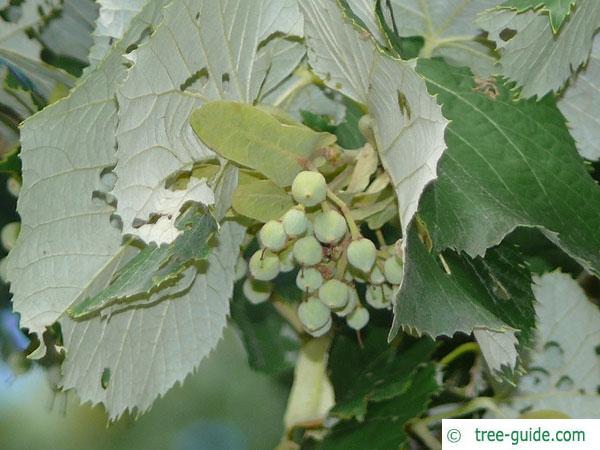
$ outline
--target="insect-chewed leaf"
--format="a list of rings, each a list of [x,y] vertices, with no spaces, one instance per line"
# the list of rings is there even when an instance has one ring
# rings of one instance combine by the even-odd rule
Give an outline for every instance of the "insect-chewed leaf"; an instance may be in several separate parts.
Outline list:
[[[289,194],[270,180],[262,180],[248,177],[248,183],[243,183],[240,178],[240,184],[233,195],[232,202],[233,209],[238,213],[244,216],[263,222],[280,218],[283,214],[293,206],[293,202]]]
[[[318,148],[335,144],[336,137],[327,133],[318,133],[302,125],[292,126],[282,123],[269,113],[250,105],[227,101],[215,101],[204,105],[192,113],[191,120],[192,127],[202,141],[221,156],[244,166],[256,169],[280,186],[289,186],[297,174],[304,169],[304,162],[310,158]]]
[[[152,242],[148,245],[125,265],[114,277],[110,285],[94,296],[88,297],[72,306],[68,311],[69,315],[75,319],[80,319],[96,313],[114,303],[151,294],[166,283],[179,277],[182,272],[193,263],[206,259],[210,249],[209,241],[217,228],[217,223],[205,206],[199,205],[194,205],[184,212],[176,222],[176,227],[183,232],[170,244],[158,245]]]

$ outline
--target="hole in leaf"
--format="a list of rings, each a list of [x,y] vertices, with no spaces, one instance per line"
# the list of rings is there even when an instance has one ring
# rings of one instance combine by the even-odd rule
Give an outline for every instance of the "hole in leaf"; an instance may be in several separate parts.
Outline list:
[[[183,92],[191,88],[198,90],[205,86],[209,79],[207,68],[202,68],[194,73],[189,77],[181,84],[179,88]]]
[[[543,366],[551,369],[556,368],[563,366],[564,362],[564,352],[560,345],[553,341],[545,343],[543,355]]]
[[[221,80],[222,86],[224,91],[228,91],[229,89],[230,76],[229,73],[224,73],[221,78]]]
[[[598,345],[595,347],[595,351],[596,355],[600,356],[600,345]]]
[[[106,390],[110,381],[110,370],[109,368],[105,368],[101,376],[101,384],[102,388]]]
[[[561,391],[568,391],[573,389],[574,383],[572,379],[570,377],[566,376],[562,376],[558,381],[556,384],[556,388]]]
[[[517,33],[517,31],[513,29],[507,28],[505,28],[499,33],[499,37],[504,41],[506,42],[513,38]]]
[[[405,95],[399,91],[397,93],[397,98],[399,107],[401,112],[406,118],[410,120],[411,118],[411,109],[407,99]]]
[[[120,231],[122,231],[123,227],[123,223],[121,217],[115,214],[112,214],[110,218],[110,223],[112,227]]]

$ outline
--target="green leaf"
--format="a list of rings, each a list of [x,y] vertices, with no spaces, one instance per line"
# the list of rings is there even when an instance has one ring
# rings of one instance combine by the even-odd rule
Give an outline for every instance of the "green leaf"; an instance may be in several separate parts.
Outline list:
[[[537,102],[533,100],[514,101],[511,93],[505,86],[497,85],[499,96],[494,99],[480,93],[467,69],[456,69],[440,61],[420,61],[419,70],[426,79],[430,90],[443,105],[443,113],[451,121],[446,134],[447,152],[440,162],[438,179],[434,187],[422,198],[421,213],[428,226],[436,249],[451,248],[466,252],[472,256],[484,254],[486,249],[497,244],[517,226],[537,227],[555,244],[593,273],[600,274],[600,234],[596,232],[600,226],[600,188],[591,177],[578,154],[563,117],[556,107],[555,101],[549,97]]]
[[[572,80],[558,101],[558,107],[564,115],[569,125],[570,132],[575,140],[580,154],[585,158],[596,161],[600,159],[600,87],[597,82],[600,77],[600,33],[594,39],[591,55],[584,69],[578,72],[577,76]]]
[[[434,98],[428,94],[425,84],[414,70],[414,61],[407,62],[390,58],[380,53],[372,41],[361,36],[351,23],[346,22],[337,3],[324,0],[308,0],[301,3],[305,21],[305,30],[309,61],[314,70],[330,88],[338,91],[367,107],[372,120],[372,126],[380,159],[392,180],[398,201],[400,219],[403,235],[417,208],[420,196],[426,185],[436,178],[436,164],[445,149],[443,135],[447,122]]]
[[[392,335],[400,328],[419,334],[425,334],[435,337],[443,335],[452,336],[457,332],[471,334],[475,329],[493,333],[479,335],[486,345],[481,347],[491,369],[502,372],[504,366],[510,370],[517,364],[517,358],[515,332],[519,332],[520,343],[525,347],[530,345],[533,328],[535,324],[530,275],[516,250],[504,245],[487,250],[486,257],[473,258],[447,251],[442,255],[446,269],[442,269],[442,261],[436,253],[429,253],[413,227],[408,236],[404,281],[398,294],[394,310],[394,322],[392,328]],[[494,348],[491,338],[502,344],[500,348]],[[506,355],[499,359],[495,351],[501,351]],[[497,333],[506,335],[501,337]]]
[[[281,315],[277,313],[271,303],[265,303],[257,305],[252,304],[242,295],[241,286],[237,285],[234,295],[234,299],[231,305],[231,316],[241,333],[241,337],[248,356],[248,362],[253,369],[270,375],[277,375],[293,370],[300,346],[300,342],[297,333]]]
[[[316,132],[302,125],[292,126],[282,123],[270,114],[254,106],[225,101],[217,101],[206,104],[192,113],[191,120],[192,127],[204,144],[226,159],[257,170],[282,187],[289,186],[297,174],[306,168],[306,162],[312,158],[317,149],[335,144],[335,137],[329,134]]]
[[[119,160],[114,170],[117,180],[112,193],[117,199],[117,213],[123,222],[123,234],[136,234],[136,220],[145,220],[153,214],[154,198],[164,189],[169,179],[177,173],[191,170],[197,163],[215,159],[217,155],[196,136],[190,124],[191,113],[206,103],[222,99],[253,104],[258,103],[292,73],[304,56],[305,50],[301,43],[287,36],[301,32],[301,18],[296,0],[246,0],[199,2],[192,0],[174,0],[166,10],[164,19],[151,35],[146,46],[139,46],[134,55],[135,63],[128,73],[127,79],[118,90],[119,120],[117,135]],[[219,195],[216,199],[216,210],[228,210],[237,179],[237,171],[229,164],[215,186],[211,186]],[[217,129],[228,125],[219,123]]]
[[[406,388],[400,395],[390,400],[373,404],[364,420],[360,422],[355,420],[343,421],[335,426],[316,449],[321,450],[386,450],[402,448],[406,448],[408,436],[405,430],[407,422],[423,413],[426,409],[432,397],[438,390],[438,386],[435,380],[435,369],[433,365],[428,365],[411,375]]]
[[[100,198],[95,198],[94,192],[105,192],[108,188],[103,182],[103,170],[116,164],[115,150],[116,145],[117,107],[115,100],[116,86],[126,77],[126,68],[123,64],[122,56],[129,45],[139,40],[148,23],[158,21],[162,5],[153,1],[132,25],[124,39],[116,45],[97,70],[84,77],[68,96],[53,104],[25,121],[21,130],[21,158],[23,166],[23,183],[18,202],[18,211],[22,220],[21,232],[16,245],[9,255],[8,272],[13,294],[13,307],[20,315],[20,325],[41,337],[45,329],[56,321],[75,300],[94,294],[95,289],[104,288],[95,283],[109,282],[103,276],[114,271],[122,241],[121,232],[110,223],[115,210]]]
[[[222,225],[218,240],[218,245],[199,269],[188,269],[179,283],[158,292],[148,299],[124,305],[113,305],[105,318],[99,315],[88,320],[74,321],[65,316],[60,320],[66,353],[66,358],[63,364],[63,389],[74,389],[82,402],[104,403],[110,420],[116,420],[127,411],[138,416],[148,410],[156,398],[165,394],[174,384],[182,382],[216,346],[226,325],[230,299],[233,291],[234,267],[245,232],[244,227],[228,222]],[[107,388],[102,387],[102,376],[107,368],[110,372],[110,382]]]
[[[133,258],[116,273],[107,287],[94,296],[86,298],[72,306],[67,311],[72,319],[81,319],[94,314],[117,302],[124,302],[140,296],[147,296],[160,289],[167,283],[178,279],[185,269],[207,258],[211,249],[209,242],[217,228],[217,223],[205,206],[197,205],[187,209],[175,222],[176,228],[182,232],[172,243],[158,245],[153,242],[147,245]]]
[[[565,20],[570,14],[573,8],[576,4],[576,0],[506,0],[500,7],[515,10],[519,13],[532,9],[539,13],[548,14],[551,26],[554,33],[557,33]]]
[[[382,402],[404,394],[411,384],[413,378],[422,365],[428,363],[435,346],[434,340],[424,338],[420,340],[409,348],[399,352],[395,345],[387,345],[385,335],[376,331],[368,334],[366,340],[375,342],[365,342],[365,349],[358,348],[356,341],[342,335],[335,341],[330,355],[332,371],[332,379],[338,393],[336,406],[329,413],[344,420],[355,418],[359,421],[363,421],[372,402]],[[344,390],[341,396],[337,385],[335,381],[341,377],[352,381],[348,389]]]
[[[527,11],[520,14],[514,11],[500,10],[490,10],[479,16],[477,23],[487,32],[490,40],[495,41],[500,60],[495,72],[516,83],[521,89],[520,94],[526,98],[534,96],[541,98],[549,92],[557,92],[580,66],[586,62],[591,50],[593,37],[600,24],[600,10],[596,0],[577,0],[577,5],[568,21],[564,23],[558,35],[554,34],[547,17],[534,11]]]
[[[272,220],[280,219],[283,214],[293,207],[294,204],[290,195],[284,190],[271,181],[258,179],[251,177],[245,182],[241,181],[234,193],[232,199],[232,207],[237,213],[263,223]]]
[[[520,380],[516,392],[511,395],[507,402],[513,408],[512,415],[528,410],[555,410],[567,414],[573,418],[600,418],[600,359],[598,352],[600,345],[600,309],[586,297],[585,293],[575,280],[567,274],[553,272],[536,279],[534,289],[537,301],[536,308],[538,323],[535,348],[531,355],[528,367],[528,374]]]

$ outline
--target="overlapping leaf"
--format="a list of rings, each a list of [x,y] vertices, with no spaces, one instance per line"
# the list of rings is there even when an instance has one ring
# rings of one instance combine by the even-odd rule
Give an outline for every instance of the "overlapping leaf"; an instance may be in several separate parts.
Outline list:
[[[497,244],[517,226],[538,227],[553,242],[593,273],[600,274],[600,233],[600,188],[591,177],[577,152],[564,120],[553,99],[514,101],[509,90],[498,83],[498,97],[477,85],[468,70],[454,68],[440,61],[420,61],[419,71],[426,78],[431,92],[437,95],[446,117],[452,120],[445,135],[448,149],[439,166],[439,176],[434,188],[423,197],[421,213],[428,225],[436,249],[452,248],[466,252],[472,256],[485,254],[486,249]]]
[[[379,53],[373,41],[360,36],[351,23],[345,21],[335,1],[324,0],[310,0],[302,3],[305,20],[305,31],[309,52],[309,61],[315,71],[328,86],[367,106],[372,119],[380,159],[393,181],[398,200],[403,233],[415,213],[423,188],[436,177],[437,162],[445,148],[443,134],[447,123],[433,97],[428,94],[423,81],[414,71],[414,63],[391,59]]]
[[[64,375],[63,384],[65,389],[75,389],[83,402],[104,403],[111,420],[115,420],[127,410],[140,414],[149,408],[157,397],[165,394],[175,383],[183,381],[214,348],[221,337],[226,320],[233,288],[234,266],[239,254],[239,248],[245,232],[243,227],[228,222],[221,229],[218,246],[211,254],[205,267],[195,274],[195,269],[185,272],[184,278],[177,289],[160,291],[149,299],[129,306],[113,306],[108,318],[97,316],[92,319],[83,321],[73,321],[66,317],[61,320],[64,342],[67,352],[63,368]],[[108,384],[104,388],[100,380],[105,372],[110,374]],[[180,287],[188,284],[188,288],[181,292]]]
[[[535,11],[527,11],[520,14],[514,11],[498,10],[488,11],[478,19],[478,24],[489,33],[489,39],[495,41],[500,57],[497,71],[510,80],[515,81],[521,89],[521,95],[526,98],[534,96],[541,98],[550,91],[558,91],[577,69],[588,59],[592,45],[593,36],[600,26],[600,8],[595,0],[578,0],[577,5],[570,17],[555,36],[547,17]]]
[[[115,135],[117,119],[115,96],[116,87],[125,77],[122,55],[130,43],[137,41],[148,23],[158,20],[161,4],[153,2],[135,22],[125,38],[102,63],[97,71],[92,72],[81,81],[68,97],[54,104],[25,122],[22,133],[23,185],[17,208],[23,222],[20,237],[9,258],[9,271],[14,309],[21,314],[21,326],[41,336],[45,328],[55,322],[76,299],[91,294],[97,278],[117,264],[115,257],[121,245],[121,232],[110,224],[114,209],[93,193],[107,190],[101,180],[102,170],[115,164]]]
[[[123,221],[123,234],[133,234],[135,219],[147,221],[152,212],[153,200],[165,186],[166,179],[177,172],[192,169],[193,163],[217,156],[195,136],[189,122],[191,112],[206,103],[221,99],[252,103],[289,76],[304,54],[304,48],[298,43],[289,41],[278,35],[297,32],[301,19],[295,0],[261,0],[224,2],[216,1],[198,3],[190,1],[176,0],[165,9],[165,18],[146,45],[142,45],[133,55],[134,64],[125,83],[119,90],[120,120],[117,136],[119,147],[119,161],[115,169],[118,179],[113,192],[118,201],[117,212]],[[221,182],[229,183],[228,177],[237,175],[232,171],[227,177],[221,177]],[[217,198],[217,204],[230,200]]]

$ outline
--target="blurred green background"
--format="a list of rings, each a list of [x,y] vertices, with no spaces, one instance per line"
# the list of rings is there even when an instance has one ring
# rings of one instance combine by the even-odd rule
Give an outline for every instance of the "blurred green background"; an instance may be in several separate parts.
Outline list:
[[[54,394],[43,372],[38,368],[11,380],[6,370],[0,372],[0,446],[1,450],[135,450],[264,450],[274,448],[281,437],[283,416],[287,393],[285,388],[268,377],[253,372],[247,365],[243,348],[235,330],[230,326],[216,351],[206,360],[202,362],[198,371],[187,379],[183,386],[176,386],[163,398],[156,401],[152,410],[137,420],[127,417],[114,424],[108,425],[102,407],[80,406],[75,394]]]

